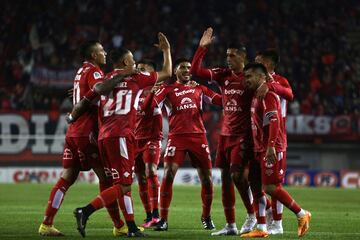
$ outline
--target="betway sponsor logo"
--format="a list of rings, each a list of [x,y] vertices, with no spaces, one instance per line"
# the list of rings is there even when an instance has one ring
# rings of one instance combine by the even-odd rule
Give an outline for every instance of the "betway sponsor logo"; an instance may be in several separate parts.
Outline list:
[[[195,89],[187,89],[189,90],[184,90],[180,92],[176,92],[175,94],[177,97],[180,96],[190,93],[195,93]]]
[[[242,95],[244,92],[244,90],[228,89],[230,90],[225,89],[224,93],[226,94],[224,95],[232,95],[237,94]]]

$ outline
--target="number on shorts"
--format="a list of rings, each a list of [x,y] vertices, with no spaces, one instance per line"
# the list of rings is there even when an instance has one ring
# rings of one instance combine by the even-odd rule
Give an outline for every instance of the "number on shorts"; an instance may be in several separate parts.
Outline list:
[[[175,146],[169,146],[166,148],[165,155],[166,156],[172,157],[175,156],[175,152],[176,148]]]

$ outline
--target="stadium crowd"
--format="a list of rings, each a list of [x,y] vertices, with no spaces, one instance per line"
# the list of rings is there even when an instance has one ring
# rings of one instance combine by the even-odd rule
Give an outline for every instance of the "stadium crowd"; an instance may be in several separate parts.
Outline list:
[[[81,42],[88,39],[99,39],[107,51],[121,46],[132,50],[136,60],[146,57],[160,62],[161,55],[153,46],[157,31],[164,31],[173,43],[172,52],[174,59],[181,56],[192,57],[196,49],[200,35],[207,26],[214,26],[217,43],[210,50],[207,64],[213,66],[224,65],[224,55],[227,42],[238,41],[244,43],[247,47],[249,59],[253,59],[257,51],[270,47],[280,50],[281,62],[277,71],[289,79],[296,97],[289,107],[290,114],[309,114],[320,115],[359,114],[360,98],[360,62],[355,39],[351,37],[359,27],[360,4],[356,0],[341,2],[335,0],[325,1],[222,1],[208,0],[206,4],[199,1],[161,1],[157,0],[141,1],[95,1],[91,0],[81,1],[43,1],[33,6],[31,2],[7,1],[3,3],[1,18],[3,23],[0,28],[0,90],[1,94],[0,105],[2,111],[16,110],[57,111],[68,111],[71,107],[71,102],[67,97],[65,89],[70,88],[76,68],[81,64],[78,60],[77,51]],[[41,67],[57,72],[72,70],[67,88],[63,85],[57,86],[56,82],[39,86],[33,80],[35,71]]]

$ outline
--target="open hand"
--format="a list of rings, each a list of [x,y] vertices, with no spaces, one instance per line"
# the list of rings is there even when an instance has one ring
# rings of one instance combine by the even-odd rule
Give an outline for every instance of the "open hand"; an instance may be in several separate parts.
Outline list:
[[[199,46],[202,47],[206,47],[210,45],[213,41],[216,38],[213,35],[213,29],[210,27],[206,29],[203,34],[202,38],[200,39]]]
[[[164,51],[170,49],[170,44],[168,40],[164,34],[160,32],[158,34],[158,38],[159,42],[158,44],[154,44],[154,46],[158,47],[160,50]]]

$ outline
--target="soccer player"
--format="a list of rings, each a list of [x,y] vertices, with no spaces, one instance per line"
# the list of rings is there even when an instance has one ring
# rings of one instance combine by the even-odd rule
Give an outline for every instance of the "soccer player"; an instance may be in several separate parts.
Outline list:
[[[254,145],[255,159],[250,162],[250,169],[249,178],[251,182],[261,179],[262,187],[266,193],[275,198],[296,214],[298,221],[298,236],[300,237],[306,234],[309,228],[309,224],[311,217],[311,213],[301,208],[282,186],[281,184],[285,175],[285,170],[282,162],[285,157],[282,146],[279,146],[277,140],[280,136],[281,120],[281,114],[280,99],[278,95],[272,91],[268,91],[263,100],[253,97],[251,105],[251,114],[252,132]],[[266,84],[267,75],[267,71],[264,65],[257,63],[251,63],[246,65],[244,69],[246,85],[248,89],[256,90],[264,84]],[[248,233],[243,234],[240,236],[246,238],[257,237],[268,237],[266,224],[265,213],[266,200],[264,195],[255,193],[255,201],[258,206],[257,221],[257,228]],[[261,189],[251,189],[255,192],[261,192]]]
[[[202,117],[202,105],[204,101],[210,102],[214,104],[221,105],[221,97],[217,94],[206,87],[201,85],[193,86],[191,82],[191,77],[190,70],[191,64],[189,60],[185,59],[180,59],[176,61],[174,71],[176,78],[176,82],[172,84],[163,86],[157,91],[155,95],[150,95],[147,99],[155,98],[151,105],[160,106],[165,105],[169,118],[169,134],[164,161],[164,176],[161,184],[160,205],[160,210],[161,220],[157,224],[154,230],[159,231],[166,231],[168,228],[168,215],[170,204],[172,197],[172,186],[178,168],[182,165],[187,153],[193,166],[197,169],[201,184],[202,214],[201,219],[204,229],[210,230],[215,228],[212,220],[210,214],[213,196],[213,188],[211,171],[212,167],[210,153]]]
[[[135,170],[139,185],[139,194],[146,213],[146,217],[145,222],[142,226],[146,228],[150,227],[157,223],[160,220],[158,208],[159,190],[159,183],[157,173],[157,167],[159,163],[161,151],[161,140],[163,139],[162,126],[162,118],[161,109],[157,107],[152,108],[146,111],[142,108],[144,101],[149,94],[152,86],[143,89],[140,95],[137,112],[135,133],[136,145]],[[152,61],[144,59],[137,63],[137,69],[141,72],[154,72],[156,69],[156,64]]]
[[[97,113],[97,107],[94,105],[89,105],[90,109],[78,119],[76,123],[70,125],[67,131],[65,141],[63,156],[63,169],[61,177],[53,187],[51,191],[48,203],[43,221],[38,230],[39,234],[43,236],[64,236],[61,232],[53,226],[53,221],[64,199],[65,194],[70,187],[76,180],[80,171],[87,171],[92,168],[98,177],[100,190],[101,192],[111,186],[111,179],[107,179],[100,161],[98,149],[96,145],[96,138],[98,130]],[[74,105],[79,102],[84,95],[98,83],[103,81],[104,75],[100,67],[106,63],[106,53],[101,44],[95,41],[91,41],[84,44],[81,48],[81,53],[85,61],[82,66],[77,72],[74,82],[73,95],[73,101]],[[117,204],[111,204],[106,207],[114,224],[114,228],[119,228],[125,224],[121,221]]]
[[[221,168],[222,190],[222,202],[227,223],[224,228],[217,232],[212,233],[212,235],[238,235],[235,219],[235,199],[234,184],[240,194],[248,215],[245,222],[239,233],[250,232],[256,223],[255,211],[252,204],[251,193],[247,179],[248,161],[252,158],[250,118],[250,104],[253,92],[245,89],[243,71],[244,64],[246,59],[246,50],[244,46],[240,45],[230,45],[227,49],[227,59],[228,68],[223,68],[207,69],[202,67],[202,62],[209,46],[214,40],[212,28],[208,28],[204,33],[200,41],[199,45],[192,62],[191,73],[195,76],[218,83],[221,89],[223,106],[223,122],[217,149],[216,162],[216,167]]]
[[[263,64],[266,68],[267,72],[271,75],[274,81],[277,82],[283,86],[292,89],[287,79],[280,75],[275,73],[275,69],[277,65],[280,61],[280,58],[276,50],[272,49],[266,49],[268,50],[258,52],[256,55],[255,62]],[[269,234],[283,234],[282,218],[283,206],[276,198],[272,197],[271,199],[272,211],[272,216],[273,220],[271,223],[267,222],[268,227],[267,228]],[[286,126],[287,106],[288,102],[286,98],[280,97],[281,115],[281,119],[279,119],[281,126],[279,130],[279,135],[277,139],[281,143],[279,144],[282,148],[278,150],[280,150],[286,156],[287,141]],[[282,167],[285,172],[286,164],[286,160],[285,156],[282,160]]]
[[[134,132],[136,119],[136,112],[138,101],[140,94],[139,90],[160,82],[171,76],[172,72],[172,67],[169,43],[164,34],[158,33],[159,42],[158,47],[162,50],[164,59],[163,67],[160,72],[144,73],[136,74],[126,78],[114,85],[113,86],[112,81],[117,75],[127,73],[127,69],[133,70],[135,65],[132,53],[126,49],[118,49],[113,51],[111,55],[115,70],[107,75],[105,81],[96,85],[94,89],[96,93],[101,94],[100,108],[99,112],[100,126],[98,142],[101,158],[105,171],[108,176],[112,176],[113,186],[102,192],[86,206],[74,209],[74,213],[77,223],[78,229],[81,235],[85,238],[85,231],[86,223],[90,215],[97,210],[114,202],[118,201],[128,227],[128,237],[140,237],[144,236],[135,224],[133,207],[131,193],[131,186],[133,179],[133,175],[135,160],[134,152],[135,144]]]

